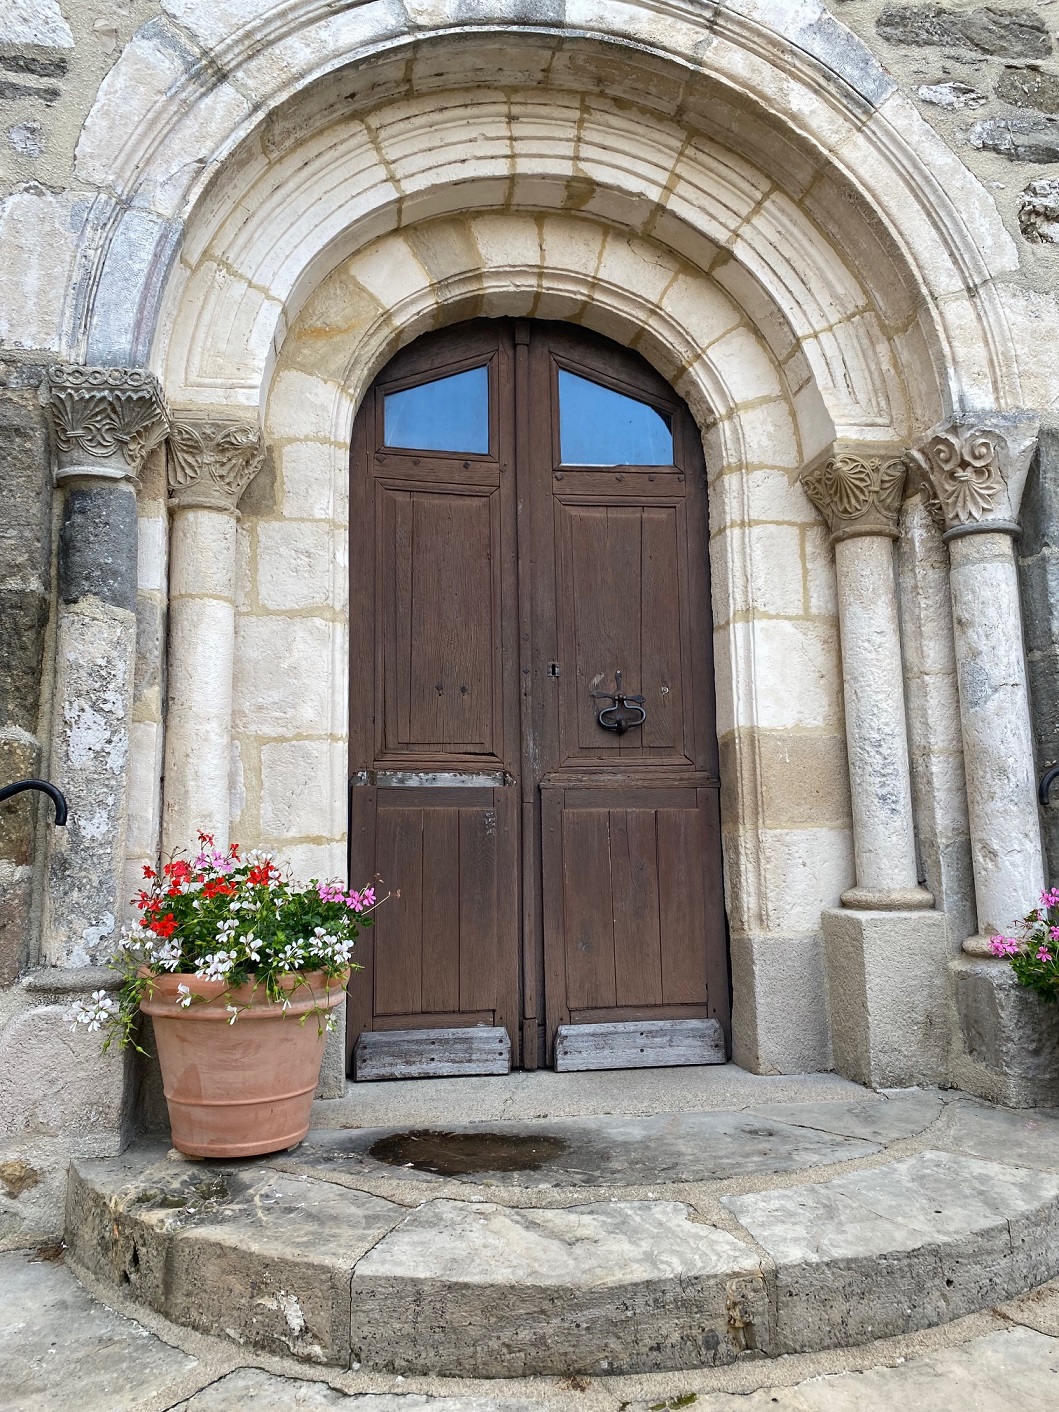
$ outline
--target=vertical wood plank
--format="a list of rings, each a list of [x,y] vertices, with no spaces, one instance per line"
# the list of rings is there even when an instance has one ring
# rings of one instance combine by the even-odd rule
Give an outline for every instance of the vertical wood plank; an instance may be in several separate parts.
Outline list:
[[[348,830],[348,885],[359,888],[377,873],[375,850],[376,838],[376,789],[368,787],[351,789]],[[358,1037],[362,1031],[371,1029],[373,1012],[373,960],[375,927],[360,932],[353,959],[361,969],[352,971],[347,987],[346,1030],[346,1048],[347,1068]]]
[[[665,1004],[701,1002],[707,999],[705,909],[701,820],[698,808],[678,809],[659,809],[657,816],[658,859],[663,996]]]
[[[613,882],[613,925],[615,964],[615,1003],[619,1006],[652,1006],[661,1004],[663,996],[655,810],[645,809],[610,811],[610,852]]]
[[[711,1015],[721,1023],[729,1050],[731,1045],[731,1007],[728,972],[727,924],[724,896],[721,851],[719,844],[721,826],[719,788],[711,787],[697,790],[699,807],[706,844],[703,855],[705,898],[706,962],[708,998]]]
[[[564,809],[562,819],[563,889],[567,1000],[571,1009],[602,1008],[616,1004],[612,890],[608,810],[602,809]]]
[[[460,1009],[460,936],[461,924],[460,887],[459,810],[452,808],[428,808],[423,811],[423,922],[421,935],[422,1009],[424,1013],[446,1013]]]
[[[400,888],[401,895],[380,908],[374,933],[374,1008],[377,1015],[421,1013],[422,1007],[423,892],[423,810],[386,807],[380,797],[377,818],[377,852],[379,872]]]
[[[643,666],[641,682],[646,699],[647,719],[641,729],[641,739],[645,752],[655,749],[671,750],[675,748],[687,754],[692,742],[683,740],[683,700],[691,677],[686,683],[681,656],[680,619],[686,607],[681,591],[675,511],[672,506],[644,507],[642,522],[643,544],[642,594],[643,608],[641,645]]]
[[[492,1009],[496,1006],[498,965],[497,950],[497,812],[493,809],[459,809],[460,944],[460,1008],[464,1010]]]
[[[387,736],[387,748],[394,749],[409,738],[412,677],[412,641],[411,628],[414,539],[414,511],[411,493],[391,491],[386,496],[392,503],[392,559],[393,565],[392,610],[395,633],[386,639],[391,655],[391,670],[396,708],[394,715],[394,733]]]

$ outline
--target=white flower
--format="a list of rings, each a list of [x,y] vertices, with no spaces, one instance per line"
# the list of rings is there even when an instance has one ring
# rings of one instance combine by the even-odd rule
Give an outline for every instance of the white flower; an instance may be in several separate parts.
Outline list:
[[[225,1007],[230,1014],[229,1025],[233,1025],[236,1021],[240,1012],[237,1006],[230,1004]]]
[[[90,1032],[98,1032],[116,1013],[119,1005],[103,990],[95,990],[89,1001],[79,1000],[72,1006],[68,1016],[71,1021],[71,1032],[76,1033],[79,1025],[85,1025]]]
[[[195,974],[201,978],[215,980],[223,980],[234,964],[236,957],[236,952],[219,951],[209,954],[201,960]]]
[[[181,956],[181,945],[173,939],[167,939],[160,946],[156,945],[153,949],[154,959],[161,968],[170,971],[175,971],[180,962]]]
[[[180,1006],[186,1008],[190,1006],[192,1002],[192,994],[189,987],[183,983],[178,983],[177,992],[180,998],[178,1002]]]

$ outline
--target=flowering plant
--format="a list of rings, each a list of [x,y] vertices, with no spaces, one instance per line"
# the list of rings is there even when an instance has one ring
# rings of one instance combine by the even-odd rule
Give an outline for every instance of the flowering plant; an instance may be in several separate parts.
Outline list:
[[[374,886],[348,891],[340,883],[311,881],[307,886],[296,885],[268,854],[254,850],[242,857],[236,843],[225,851],[216,847],[212,835],[199,833],[199,854],[189,861],[177,856],[159,871],[144,866],[145,888],[132,900],[140,916],[122,931],[120,947],[109,964],[122,975],[117,1002],[101,990],[74,1006],[73,1026],[106,1031],[104,1050],[116,1037],[121,1047],[134,1046],[140,1001],[152,991],[154,978],[163,972],[191,975],[200,980],[225,982],[224,998],[243,985],[263,986],[268,999],[288,1008],[292,987],[279,984],[283,978],[313,972],[337,977],[357,968],[351,956],[360,928],[372,925],[371,914],[378,904]],[[188,985],[179,984],[180,1006],[204,999]],[[232,1024],[239,1018],[240,1006],[228,1004]]]
[[[1048,1000],[1059,1001],[1059,887],[1042,892],[1039,905],[1016,925],[1012,935],[995,935],[990,940],[990,949],[995,956],[1008,959],[1019,982]]]

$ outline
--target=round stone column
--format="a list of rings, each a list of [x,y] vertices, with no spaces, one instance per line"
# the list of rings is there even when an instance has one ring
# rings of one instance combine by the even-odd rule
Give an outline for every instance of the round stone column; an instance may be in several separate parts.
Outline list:
[[[933,896],[918,883],[894,551],[907,468],[901,451],[837,443],[827,458],[803,476],[803,486],[831,530],[836,562],[848,762],[852,805],[856,885],[842,895],[842,907],[825,909],[821,917],[834,1065],[839,1074],[876,1087],[938,1083],[945,1075],[947,1037],[935,1017],[944,1012],[948,940],[946,917],[933,909]]]
[[[117,939],[125,900],[124,856],[127,825],[129,743],[136,647],[137,527],[136,477],[147,455],[166,435],[166,414],[155,378],[140,370],[62,365],[50,368],[40,394],[51,414],[55,457],[54,480],[63,497],[58,560],[58,598],[50,776],[67,794],[71,811],[67,828],[50,832],[43,924],[43,959],[51,966],[90,967],[106,961]]]
[[[232,418],[197,418],[175,414],[170,432],[169,483],[171,518],[168,687],[162,839],[164,856],[193,846],[198,828],[214,835],[219,846],[227,846],[229,829],[229,777],[234,653],[237,501],[263,461],[257,426]]]
[[[893,545],[898,535],[898,517],[907,472],[901,453],[838,446],[821,464],[802,477],[803,486],[830,529],[835,552],[840,625],[847,746],[852,801],[856,886],[842,895],[845,907],[876,910],[901,910],[933,907],[933,896],[918,884]]]
[[[912,457],[929,507],[949,547],[951,595],[978,929],[962,946],[969,955],[989,955],[989,937],[1007,930],[1037,902],[1044,883],[1034,755],[1013,537],[1018,534],[1017,515],[1036,440],[1037,418],[1022,413],[1012,413],[957,422],[932,436]]]

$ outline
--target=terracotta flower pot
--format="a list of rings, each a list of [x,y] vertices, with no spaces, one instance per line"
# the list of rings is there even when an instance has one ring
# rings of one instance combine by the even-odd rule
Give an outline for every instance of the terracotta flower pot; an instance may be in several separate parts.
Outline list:
[[[323,1056],[326,1014],[342,1002],[347,975],[328,977],[322,971],[285,976],[280,985],[291,996],[287,1011],[267,999],[263,983],[228,990],[224,982],[168,973],[156,976],[140,1007],[152,1020],[175,1147],[186,1154],[214,1158],[237,1158],[289,1149],[305,1137]],[[178,986],[187,986],[194,998],[190,1006],[180,1006]],[[227,1005],[241,1007],[234,1024]]]

